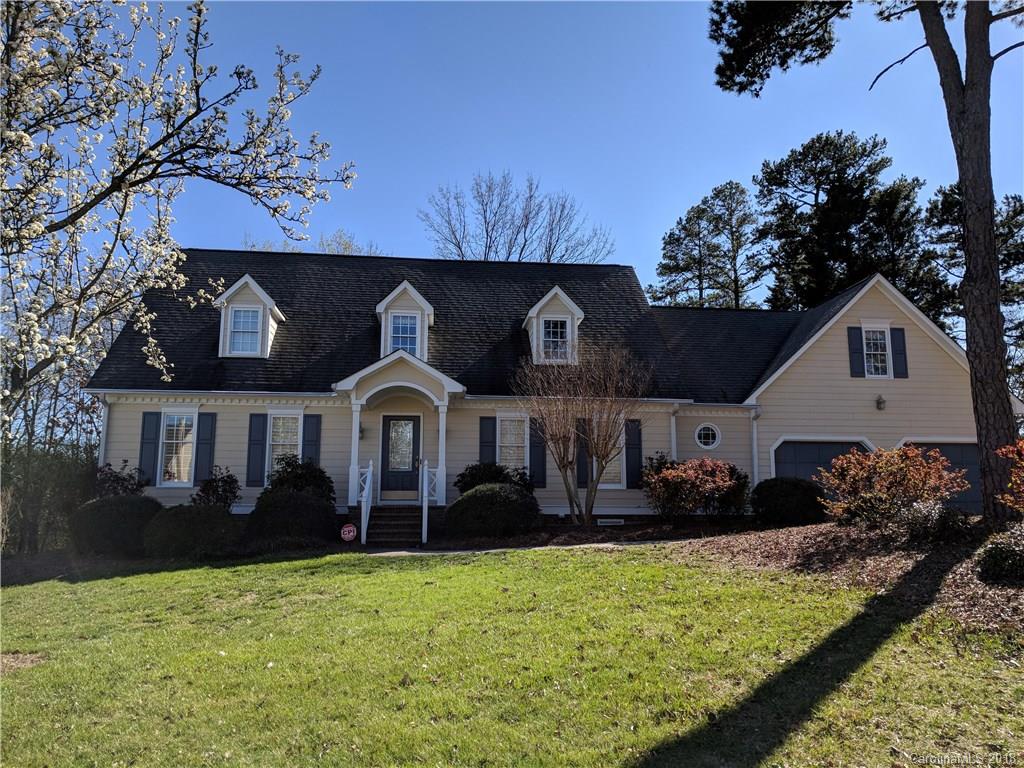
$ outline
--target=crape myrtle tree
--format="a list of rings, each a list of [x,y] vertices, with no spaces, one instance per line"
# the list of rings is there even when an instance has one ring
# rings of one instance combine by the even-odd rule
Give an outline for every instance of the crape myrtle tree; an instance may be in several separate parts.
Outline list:
[[[513,388],[522,410],[529,414],[532,427],[538,431],[561,477],[569,506],[571,520],[576,524],[591,525],[599,484],[608,466],[618,459],[624,448],[623,439],[626,422],[638,416],[650,377],[649,368],[621,346],[582,344],[569,355],[575,362],[564,364],[535,363],[527,360],[522,363],[513,382]],[[586,489],[579,488],[577,462],[586,461]]]
[[[923,43],[882,71],[881,75],[919,51],[927,48],[935,64],[956,160],[963,204],[961,209],[965,262],[960,294],[963,304],[973,404],[980,451],[984,513],[995,524],[1007,519],[1010,511],[997,498],[1009,481],[1009,460],[996,455],[997,449],[1014,441],[1017,433],[1009,389],[1004,324],[1000,299],[1000,266],[996,253],[991,148],[991,83],[995,64],[1023,46],[1024,39],[993,52],[990,37],[992,25],[1007,21],[1020,24],[1024,6],[1019,0],[1012,0],[994,8],[985,0],[963,3],[891,0],[875,3],[878,20],[888,22],[914,17],[922,25]],[[725,90],[758,96],[775,68],[785,71],[795,64],[812,64],[824,60],[836,46],[835,26],[852,14],[853,1],[765,3],[718,0],[710,8],[710,37],[719,47],[720,58],[715,70],[717,84]],[[963,63],[952,42],[947,25],[962,20],[965,48]]]
[[[111,323],[131,322],[148,340],[140,353],[169,380],[174,373],[153,332],[154,315],[138,303],[143,292],[152,288],[172,289],[191,303],[215,296],[219,285],[187,286],[179,268],[185,257],[172,236],[173,205],[189,180],[201,180],[239,192],[268,214],[289,237],[301,239],[312,206],[328,199],[329,184],[351,185],[354,175],[349,163],[333,171],[322,170],[331,148],[315,134],[301,143],[289,128],[292,106],[311,90],[320,73],[317,67],[306,77],[295,70],[297,56],[280,51],[263,110],[241,105],[258,88],[254,72],[241,64],[221,78],[216,67],[202,62],[210,45],[207,8],[201,1],[191,4],[185,21],[143,4],[114,5],[98,0],[73,2],[9,2],[2,5],[2,102],[0,120],[2,168],[2,284],[0,349],[5,424],[38,384],[91,356]]]
[[[468,195],[460,186],[440,186],[428,199],[429,209],[420,210],[418,214],[439,258],[462,260],[562,263],[595,263],[603,261],[614,252],[614,242],[606,228],[590,224],[574,198],[565,192],[543,193],[535,177],[528,176],[524,185],[518,186],[510,172],[505,171],[501,175],[475,173]]]

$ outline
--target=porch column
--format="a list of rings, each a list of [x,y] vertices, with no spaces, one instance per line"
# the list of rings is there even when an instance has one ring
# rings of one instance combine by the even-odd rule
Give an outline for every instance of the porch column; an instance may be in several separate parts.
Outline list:
[[[351,439],[351,446],[348,491],[348,506],[354,506],[358,503],[359,483],[359,429],[361,405],[353,402],[351,406],[352,412]]]
[[[440,505],[446,504],[446,427],[447,405],[438,405],[438,420],[439,436],[437,470],[437,494],[436,503]]]

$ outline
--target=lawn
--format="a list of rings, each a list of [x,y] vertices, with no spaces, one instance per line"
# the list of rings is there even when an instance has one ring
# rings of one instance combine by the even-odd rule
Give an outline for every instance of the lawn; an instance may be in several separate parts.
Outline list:
[[[78,581],[54,580],[2,589],[2,651],[43,654],[40,664],[8,672],[1,678],[3,763],[12,766],[116,766],[667,765],[912,765],[914,756],[969,752],[986,757],[1018,755],[1024,746],[1024,680],[1019,647],[1006,635],[963,631],[935,612],[920,615],[864,590],[838,588],[819,577],[747,570],[679,556],[669,545],[409,557],[374,557],[356,554],[178,570]]]

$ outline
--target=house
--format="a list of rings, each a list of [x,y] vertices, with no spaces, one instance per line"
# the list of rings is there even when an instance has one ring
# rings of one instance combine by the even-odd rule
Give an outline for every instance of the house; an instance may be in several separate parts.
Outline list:
[[[485,459],[528,468],[545,514],[568,513],[560,477],[509,387],[521,359],[564,363],[577,342],[625,345],[652,368],[651,386],[629,446],[601,480],[595,512],[607,520],[648,513],[639,484],[639,461],[660,451],[680,460],[705,455],[733,462],[757,480],[777,476],[808,476],[853,445],[871,449],[911,442],[941,449],[955,465],[966,467],[973,487],[960,501],[978,503],[978,458],[965,352],[878,274],[806,312],[651,307],[632,268],[625,266],[440,261],[427,259],[195,250],[182,266],[191,290],[224,285],[216,301],[194,309],[169,292],[153,291],[143,297],[173,376],[169,382],[143,359],[144,337],[129,325],[124,329],[87,387],[106,405],[99,461],[140,467],[151,493],[167,503],[183,503],[215,464],[232,469],[243,483],[242,513],[252,508],[276,456],[292,452],[319,463],[335,481],[340,506],[445,505],[457,495],[452,481],[466,465]]]

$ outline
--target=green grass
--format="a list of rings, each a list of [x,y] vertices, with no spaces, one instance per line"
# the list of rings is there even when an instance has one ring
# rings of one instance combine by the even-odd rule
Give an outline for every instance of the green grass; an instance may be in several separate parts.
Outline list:
[[[2,590],[2,650],[44,653],[46,661],[1,679],[3,763],[14,766],[593,765],[910,765],[910,754],[1019,752],[1024,744],[1024,680],[1018,650],[1003,636],[963,633],[938,617],[892,618],[867,592],[838,589],[812,577],[743,571],[700,562],[674,564],[663,547],[525,551],[464,556],[381,558],[345,554],[291,561],[188,569],[80,582],[50,581]]]

